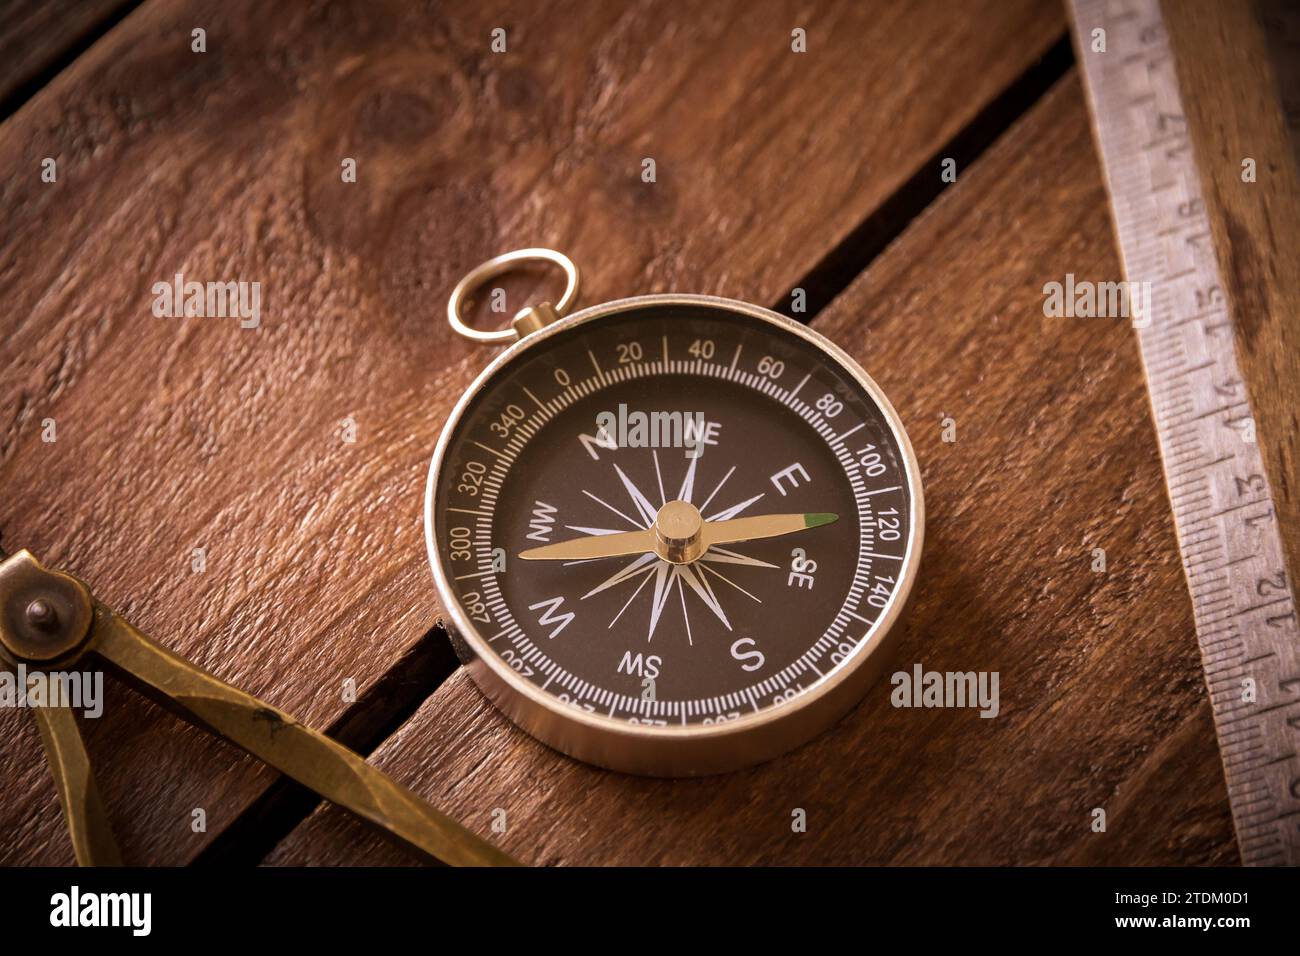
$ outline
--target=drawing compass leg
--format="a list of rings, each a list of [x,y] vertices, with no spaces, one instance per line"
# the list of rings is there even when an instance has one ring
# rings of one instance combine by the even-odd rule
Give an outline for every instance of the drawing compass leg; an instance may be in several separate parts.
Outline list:
[[[225,683],[154,642],[95,599],[83,583],[69,575],[44,568],[28,551],[21,551],[0,563],[0,668],[65,670],[73,665],[101,667],[190,722],[212,732],[358,816],[421,855],[453,865],[515,865],[510,857],[436,810],[349,749],[302,724],[289,715]],[[121,860],[73,713],[66,707],[34,707],[79,864],[120,866]]]

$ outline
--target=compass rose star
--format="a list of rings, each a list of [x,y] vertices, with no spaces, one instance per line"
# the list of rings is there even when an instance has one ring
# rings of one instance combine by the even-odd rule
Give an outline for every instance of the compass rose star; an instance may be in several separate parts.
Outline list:
[[[606,627],[612,628],[650,581],[654,582],[650,600],[647,641],[652,640],[674,590],[678,591],[688,642],[693,643],[686,593],[688,588],[730,632],[732,625],[710,580],[710,574],[759,604],[762,600],[711,565],[730,564],[744,567],[773,568],[777,565],[741,554],[731,549],[713,546],[692,564],[673,564],[652,553],[640,554],[584,594],[582,600],[627,583],[637,583],[628,598]],[[654,524],[658,509],[619,465],[612,464],[615,474],[640,520],[592,492],[584,490],[586,496],[639,530],[650,529]],[[691,458],[678,493],[678,500],[690,502],[694,494],[698,460]],[[760,493],[717,512],[708,520],[729,520],[739,515],[764,496]],[[589,535],[605,535],[619,533],[613,529],[581,525],[569,525],[570,530]],[[703,503],[707,508],[736,470],[732,465]],[[661,499],[665,497],[662,473],[657,453],[652,452],[656,483]]]

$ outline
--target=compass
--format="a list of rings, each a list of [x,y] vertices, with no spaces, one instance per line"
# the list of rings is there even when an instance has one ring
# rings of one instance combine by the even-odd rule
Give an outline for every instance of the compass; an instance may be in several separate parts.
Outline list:
[[[452,411],[434,454],[426,492],[426,538],[433,573],[458,655],[479,687],[514,723],[561,752],[614,770],[668,776],[722,772],[771,758],[823,731],[854,705],[881,669],[919,565],[924,527],[918,464],[898,416],[877,385],[844,351],[806,326],[755,305],[704,295],[648,295],[605,303],[564,316],[577,291],[577,271],[565,256],[539,248],[498,257],[468,274],[452,295],[448,314],[456,330],[480,341],[518,340],[488,366]],[[539,305],[520,312],[510,329],[487,333],[466,327],[459,313],[468,294],[514,264],[539,259],[560,264],[570,284],[557,306]]]

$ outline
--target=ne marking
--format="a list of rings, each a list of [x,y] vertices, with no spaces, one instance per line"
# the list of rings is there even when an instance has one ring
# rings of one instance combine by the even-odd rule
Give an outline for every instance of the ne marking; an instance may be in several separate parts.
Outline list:
[[[803,402],[790,402],[790,398],[810,380],[811,373],[807,374],[793,392],[787,393],[777,385],[749,373],[739,374],[735,371],[741,349],[739,346],[730,369],[725,368],[719,363],[705,363],[698,360],[682,367],[698,368],[698,374],[745,383],[748,387],[785,403],[812,426],[828,444],[841,442],[851,431],[837,439],[820,413]],[[545,686],[557,680],[580,698],[593,700],[599,689],[565,672],[562,667],[546,658],[545,653],[528,639],[525,632],[511,619],[499,597],[495,575],[485,575],[484,590],[494,599],[487,602],[497,613],[497,619],[505,624],[508,618],[510,627],[489,639],[493,640],[510,633],[515,646],[528,655],[526,660],[531,661],[536,658],[547,665],[538,669],[546,676]],[[579,394],[586,395],[597,389],[594,383],[599,379],[591,378],[568,388],[548,405],[526,388],[522,389],[540,410],[525,422],[527,439],[531,440],[544,424],[575,401]],[[822,672],[811,661],[824,657],[837,640],[827,632],[822,635],[800,659],[764,683],[763,687],[788,687],[798,674],[810,670],[821,676]],[[607,383],[646,377],[654,374],[659,366],[657,362],[623,366],[604,374]],[[859,552],[859,569],[855,574],[853,587],[842,611],[869,625],[874,623],[847,608],[856,605],[862,589],[856,586],[862,576],[863,562],[868,562],[872,556],[900,560],[902,559]],[[708,713],[707,708],[701,709],[698,700],[684,703],[656,702],[655,713],[681,714],[684,721],[688,713]],[[870,495],[900,490],[901,485],[864,492],[861,479],[850,473],[849,477],[860,511]],[[708,560],[766,567],[777,567],[715,548]],[[448,509],[478,516],[480,528],[486,522],[490,525],[494,515],[495,493],[490,502],[487,495],[481,503],[491,510]],[[611,717],[621,708],[624,712],[644,710],[638,700],[619,694],[610,710]],[[647,568],[640,572],[641,579],[618,616],[657,575]],[[665,600],[670,597],[673,583],[677,586],[680,601],[684,599],[684,582],[680,575],[669,575],[677,581],[668,580],[662,596]],[[756,712],[760,710],[759,703],[760,697],[755,698],[755,691],[752,687],[741,693],[741,699],[748,699]],[[638,528],[641,524],[587,492],[583,492]],[[701,578],[712,576],[720,577],[730,585],[738,588],[735,582],[717,572],[714,567],[701,569]],[[729,477],[736,469],[734,465],[723,478],[706,501],[706,506],[719,493]],[[519,447],[509,446],[508,450],[517,457],[528,442],[519,439]],[[713,698],[714,711],[721,707],[718,698]],[[487,446],[482,446],[502,458],[507,457]],[[839,459],[845,459],[845,454],[832,448]],[[800,683],[795,689],[802,694],[806,690]],[[740,503],[741,508],[751,505],[752,501]],[[493,477],[503,466],[499,464],[493,472]],[[708,593],[717,601],[710,588]],[[696,582],[690,582],[694,590]],[[603,708],[603,697],[600,702]]]

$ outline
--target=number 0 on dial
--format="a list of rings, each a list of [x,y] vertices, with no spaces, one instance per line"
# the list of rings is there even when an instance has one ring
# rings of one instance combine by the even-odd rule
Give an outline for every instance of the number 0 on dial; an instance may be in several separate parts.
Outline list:
[[[492,362],[453,411],[433,457],[426,497],[426,537],[434,575],[458,652],[482,690],[522,728],[567,754],[614,769],[658,776],[727,771],[771,757],[827,728],[857,701],[884,665],[888,639],[916,576],[922,543],[923,505],[916,459],[897,415],[874,382],[841,350],[807,327],[755,306],[708,296],[645,296],[591,307],[525,337]]]

